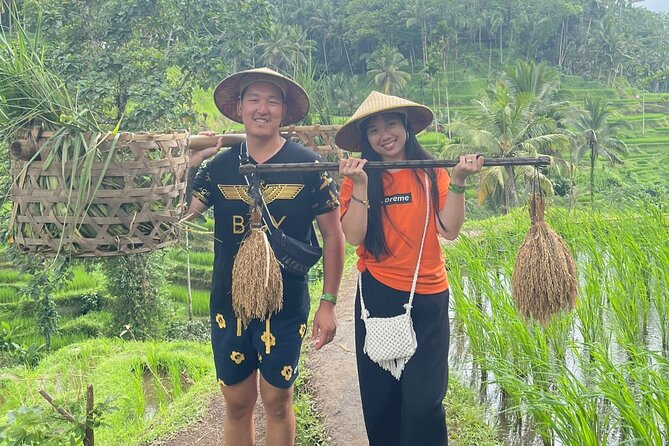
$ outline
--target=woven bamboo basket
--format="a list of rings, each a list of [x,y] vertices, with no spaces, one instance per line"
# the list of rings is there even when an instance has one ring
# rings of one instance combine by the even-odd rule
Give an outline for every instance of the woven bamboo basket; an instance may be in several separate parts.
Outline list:
[[[335,145],[334,137],[337,131],[342,126],[338,125],[312,125],[308,126],[287,126],[280,129],[282,136],[298,141],[307,147],[317,152],[326,160],[334,161],[344,157],[344,151]]]
[[[51,254],[62,252],[75,257],[106,257],[152,251],[175,244],[178,239],[178,231],[174,224],[181,216],[186,186],[188,132],[166,133],[122,133],[113,147],[111,135],[99,145],[99,155],[92,166],[90,184],[101,186],[85,202],[86,207],[77,222],[73,216],[72,202],[77,196],[77,187],[81,173],[80,169],[72,173],[72,161],[45,163],[50,149],[48,141],[53,132],[37,132],[28,130],[26,139],[12,143],[11,173],[14,179],[12,188],[13,210],[9,231],[14,243],[24,251]],[[21,151],[21,145],[41,148],[38,159],[29,161],[16,155]],[[114,149],[107,165],[107,158],[112,146]]]

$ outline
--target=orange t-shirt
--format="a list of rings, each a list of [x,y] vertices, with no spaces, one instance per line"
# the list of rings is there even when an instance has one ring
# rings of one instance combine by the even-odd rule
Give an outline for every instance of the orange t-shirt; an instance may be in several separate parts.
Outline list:
[[[383,231],[390,255],[381,257],[378,262],[365,248],[364,243],[355,250],[359,257],[357,265],[359,271],[368,271],[379,281],[389,287],[403,291],[410,291],[417,263],[421,240],[425,224],[426,202],[426,193],[424,189],[424,175],[422,171],[417,171],[423,188],[419,183],[411,168],[391,172],[385,172],[383,176],[384,188],[384,204],[387,214],[382,208]],[[431,203],[431,209],[416,288],[416,294],[432,294],[445,291],[448,287],[448,283],[443,254],[438,238],[436,215]],[[444,205],[450,181],[450,177],[445,169],[435,169],[437,173],[437,180],[439,195],[439,210]],[[345,178],[341,185],[340,196],[340,207],[343,217],[349,209],[353,184],[349,178]]]

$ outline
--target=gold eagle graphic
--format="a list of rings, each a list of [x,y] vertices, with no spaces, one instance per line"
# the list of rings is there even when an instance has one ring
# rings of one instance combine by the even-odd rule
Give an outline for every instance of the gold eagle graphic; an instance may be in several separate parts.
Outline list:
[[[261,187],[261,192],[266,205],[276,200],[293,200],[305,186],[301,184],[263,184]],[[227,185],[219,184],[218,188],[226,200],[241,200],[249,205],[253,204],[253,198],[248,194],[248,185]]]

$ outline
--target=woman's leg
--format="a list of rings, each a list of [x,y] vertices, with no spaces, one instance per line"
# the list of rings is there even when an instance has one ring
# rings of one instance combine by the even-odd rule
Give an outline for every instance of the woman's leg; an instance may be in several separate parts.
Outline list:
[[[447,389],[448,375],[449,325],[448,302],[448,291],[432,295],[416,295],[413,302],[412,318],[417,337],[418,347],[412,359],[408,362],[401,378],[402,386],[402,411],[401,430],[402,446],[420,445],[425,446],[444,446],[448,445],[443,401]]]
[[[363,351],[364,341],[366,333],[364,323],[361,319],[360,296],[358,291],[355,306],[355,324],[356,354],[358,374],[364,419],[370,446],[400,446],[400,429],[401,385],[392,375],[370,359]],[[394,316],[404,311],[401,301],[389,299],[384,286],[371,277],[368,273],[363,273],[363,289],[365,305],[373,317]],[[397,302],[400,305],[390,305]]]

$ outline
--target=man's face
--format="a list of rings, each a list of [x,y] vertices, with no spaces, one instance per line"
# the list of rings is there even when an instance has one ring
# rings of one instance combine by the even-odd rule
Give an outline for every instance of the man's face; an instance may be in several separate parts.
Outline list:
[[[245,127],[245,130],[248,135],[258,137],[270,137],[278,134],[278,130],[285,114],[286,108],[281,90],[273,84],[266,82],[254,82],[246,88],[241,99],[237,104],[237,111]]]

